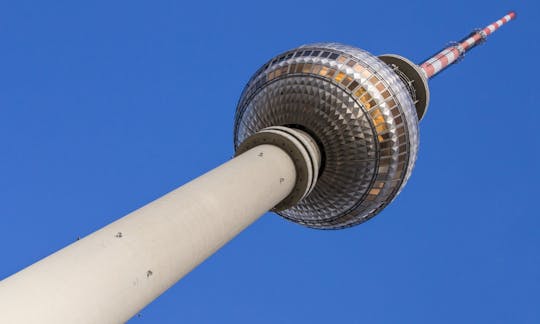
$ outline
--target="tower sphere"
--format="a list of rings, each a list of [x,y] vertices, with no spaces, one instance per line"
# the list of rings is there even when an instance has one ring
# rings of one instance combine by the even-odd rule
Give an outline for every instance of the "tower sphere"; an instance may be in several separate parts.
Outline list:
[[[234,141],[235,149],[250,136],[265,128],[273,126],[285,126],[300,129],[312,136],[317,143],[322,154],[322,162],[318,181],[311,193],[291,208],[275,211],[287,219],[313,228],[326,229],[337,229],[357,225],[375,216],[397,196],[409,178],[415,162],[419,142],[417,113],[410,92],[396,71],[376,56],[355,47],[334,43],[318,43],[299,47],[277,56],[262,66],[247,83],[237,106],[234,130]]]

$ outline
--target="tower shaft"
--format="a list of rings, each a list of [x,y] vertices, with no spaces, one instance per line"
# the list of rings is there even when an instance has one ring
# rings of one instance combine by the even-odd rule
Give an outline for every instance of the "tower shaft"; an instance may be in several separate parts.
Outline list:
[[[10,324],[21,323],[29,324],[88,323],[124,323],[254,221],[289,195],[295,187],[297,177],[295,164],[289,154],[277,146],[264,144],[254,147],[228,162],[107,226],[0,282],[0,323]]]

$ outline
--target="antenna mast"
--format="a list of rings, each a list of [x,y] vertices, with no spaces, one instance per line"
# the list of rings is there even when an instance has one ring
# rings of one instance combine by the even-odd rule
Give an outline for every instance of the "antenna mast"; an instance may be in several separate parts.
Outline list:
[[[516,18],[516,13],[512,11],[500,19],[484,28],[473,31],[470,35],[458,42],[446,48],[434,56],[425,61],[421,64],[421,68],[428,79],[436,75],[454,63],[458,62],[464,55],[467,52],[471,49],[484,42],[489,35],[493,33],[505,24]]]

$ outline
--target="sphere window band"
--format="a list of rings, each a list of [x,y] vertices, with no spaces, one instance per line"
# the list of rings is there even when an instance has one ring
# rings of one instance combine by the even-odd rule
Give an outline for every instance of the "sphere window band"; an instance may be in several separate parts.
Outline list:
[[[300,124],[320,138],[326,155],[326,166],[313,192],[297,205],[278,213],[290,220],[315,228],[330,229],[348,227],[358,224],[372,217],[385,207],[399,192],[410,175],[416,156],[418,140],[418,122],[413,103],[404,85],[392,70],[377,58],[359,49],[337,44],[312,44],[282,54],[259,69],[245,88],[238,105],[235,123],[235,147],[245,139],[263,128],[275,125]]]

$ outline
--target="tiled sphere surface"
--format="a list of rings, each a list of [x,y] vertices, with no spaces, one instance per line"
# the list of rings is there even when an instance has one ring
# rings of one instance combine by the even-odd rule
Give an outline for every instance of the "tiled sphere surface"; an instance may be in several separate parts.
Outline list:
[[[324,229],[337,229],[357,225],[373,217],[395,198],[408,180],[416,159],[418,144],[418,120],[414,104],[403,83],[390,67],[374,56],[360,49],[336,43],[319,43],[302,46],[277,56],[261,67],[249,81],[242,94],[236,111],[234,133],[234,144],[236,149],[247,137],[266,127],[273,126],[297,127],[308,132],[319,144],[324,160],[319,179],[313,191],[295,206],[278,213],[287,219],[310,227]]]

